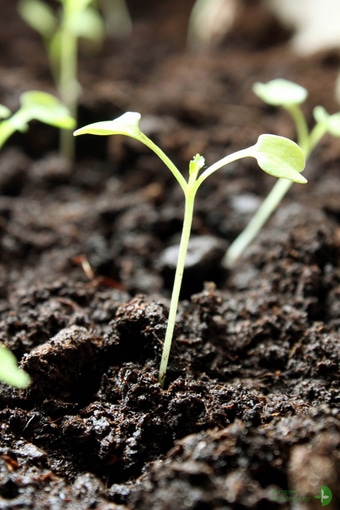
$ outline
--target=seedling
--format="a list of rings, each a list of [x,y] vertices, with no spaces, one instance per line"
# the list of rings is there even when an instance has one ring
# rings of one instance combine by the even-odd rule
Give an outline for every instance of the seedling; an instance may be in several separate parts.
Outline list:
[[[299,85],[289,81],[281,79],[276,79],[265,84],[261,83],[255,83],[253,89],[256,95],[267,104],[274,106],[283,107],[291,116],[295,125],[297,136],[297,142],[303,152],[306,161],[313,150],[327,132],[336,137],[340,137],[340,113],[331,115],[321,106],[315,107],[313,112],[315,123],[314,127],[310,131],[300,105],[305,101],[308,95],[307,90]],[[234,266],[236,262],[257,235],[265,223],[275,210],[292,185],[292,181],[281,178],[274,184],[272,189],[246,227],[228,248],[224,260],[224,265],[230,268]]]
[[[24,388],[28,387],[31,381],[29,375],[22,369],[18,368],[17,361],[14,355],[7,348],[0,344],[0,381],[4,383],[8,384],[17,388]]]
[[[20,100],[20,109],[12,115],[10,110],[4,105],[0,105],[0,119],[5,119],[0,121],[0,149],[12,134],[18,131],[25,131],[28,127],[28,123],[34,119],[59,128],[68,129],[73,129],[75,125],[75,121],[69,114],[67,109],[57,98],[50,94],[39,91],[30,91],[21,95]],[[0,381],[18,388],[26,388],[30,383],[29,375],[23,370],[18,368],[15,356],[6,348],[0,344]]]
[[[51,69],[62,100],[69,110],[73,118],[77,118],[77,105],[80,89],[77,76],[78,38],[86,38],[98,44],[104,36],[104,23],[98,11],[90,5],[93,0],[58,0],[62,7],[57,13],[45,2],[41,0],[21,0],[18,5],[19,13],[29,26],[36,30],[41,36],[46,47],[50,62]],[[72,159],[74,155],[74,141],[70,132],[61,130],[61,150],[62,154]]]
[[[20,107],[18,111],[11,115],[11,111],[3,105],[0,105],[0,119],[5,119],[0,122],[0,149],[11,135],[17,131],[25,131],[28,127],[29,122],[34,119],[49,125],[64,129],[70,130],[75,127],[75,121],[70,115],[66,107],[54,96],[48,93],[39,91],[29,91],[22,94],[20,98]]]
[[[226,156],[205,169],[205,158],[197,153],[189,163],[189,175],[187,180],[164,152],[140,130],[139,125],[141,115],[136,112],[127,112],[115,120],[93,123],[75,131],[75,135],[91,134],[98,135],[124,135],[138,140],[154,152],[163,162],[172,173],[182,189],[185,199],[184,217],[177,264],[172,293],[167,327],[159,372],[159,382],[163,387],[165,378],[175,325],[183,274],[190,235],[194,209],[195,196],[200,186],[209,176],[222,167],[237,160],[248,157],[255,158],[263,171],[276,177],[288,179],[300,183],[305,183],[306,179],[300,173],[304,168],[304,158],[301,149],[292,141],[283,137],[267,134],[261,135],[255,145]]]
[[[20,100],[21,105],[18,111],[11,115],[11,111],[5,105],[0,105],[0,119],[5,119],[0,122],[0,149],[12,134],[17,131],[25,131],[28,127],[28,123],[34,119],[59,128],[68,129],[73,129],[75,125],[75,121],[69,114],[67,109],[57,98],[50,94],[39,91],[30,91],[21,95]],[[26,388],[30,383],[30,378],[26,372],[18,368],[15,356],[6,348],[0,344],[0,381],[4,382],[18,388]]]

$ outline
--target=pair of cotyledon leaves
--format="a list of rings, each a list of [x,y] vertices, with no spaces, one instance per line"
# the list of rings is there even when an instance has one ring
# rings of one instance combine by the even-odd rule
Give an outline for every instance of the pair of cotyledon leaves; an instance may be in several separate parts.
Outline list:
[[[275,135],[265,134],[259,137],[257,143],[253,146],[247,149],[249,157],[254,157],[263,171],[278,178],[285,178],[300,183],[308,182],[301,174],[305,164],[303,153],[297,144],[287,138]],[[113,120],[94,123],[86,126],[75,131],[75,135],[91,134],[96,135],[124,135],[136,139],[144,144],[144,135],[138,126],[142,115],[136,112],[128,112]]]

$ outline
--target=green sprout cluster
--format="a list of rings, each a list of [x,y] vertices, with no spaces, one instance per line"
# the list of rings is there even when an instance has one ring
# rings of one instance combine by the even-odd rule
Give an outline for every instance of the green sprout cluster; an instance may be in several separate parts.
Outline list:
[[[205,167],[205,158],[198,154],[190,161],[189,166],[188,178],[186,179],[167,155],[149,138],[140,130],[139,125],[141,115],[136,112],[128,112],[113,120],[94,123],[78,129],[74,134],[79,135],[89,134],[96,135],[123,135],[136,139],[153,151],[171,172],[177,181],[183,192],[185,201],[183,224],[176,269],[170,304],[168,321],[159,371],[159,382],[163,387],[166,374],[173,336],[186,257],[191,231],[196,193],[201,185],[211,174],[228,164],[246,157],[255,158],[261,169],[272,176],[299,183],[305,183],[306,179],[301,174],[305,164],[303,153],[298,145],[284,137],[267,134],[260,135],[255,145],[226,156],[208,167]]]
[[[315,124],[310,131],[305,117],[301,108],[308,96],[307,90],[303,87],[295,83],[282,79],[277,79],[266,83],[255,83],[253,87],[254,93],[265,103],[272,106],[284,108],[292,117],[295,127],[297,135],[297,142],[302,150],[306,161],[307,161],[311,153],[326,133],[336,137],[340,137],[340,113],[330,114],[321,105],[314,108],[313,113]],[[240,257],[258,234],[266,222],[278,206],[292,185],[292,181],[282,178],[280,178],[274,185],[272,189],[246,227],[228,248],[223,262],[226,267],[232,268]]]

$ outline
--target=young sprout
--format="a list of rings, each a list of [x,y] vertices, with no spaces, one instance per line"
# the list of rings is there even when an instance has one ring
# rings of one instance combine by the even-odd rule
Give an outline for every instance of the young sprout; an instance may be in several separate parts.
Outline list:
[[[70,130],[74,129],[75,125],[75,121],[70,115],[66,107],[54,96],[48,93],[40,91],[29,91],[22,94],[20,98],[20,108],[12,116],[10,110],[6,107],[0,104],[0,119],[4,119],[0,121],[0,149],[11,135],[17,131],[25,131],[28,127],[28,123],[34,119],[47,124],[60,128]]]
[[[292,180],[299,183],[305,183],[306,179],[300,173],[304,168],[304,158],[301,149],[293,142],[283,137],[266,134],[260,136],[255,145],[226,156],[205,169],[205,159],[198,153],[190,162],[187,180],[174,164],[160,148],[140,130],[139,125],[141,114],[134,112],[127,112],[115,120],[93,123],[75,131],[75,135],[91,134],[98,135],[124,135],[138,140],[154,152],[163,162],[172,173],[183,191],[185,200],[184,216],[176,270],[170,304],[168,321],[159,372],[159,382],[163,387],[165,378],[174,330],[186,257],[190,235],[194,209],[195,196],[202,183],[213,173],[222,167],[237,160],[247,157],[255,158],[261,169],[273,176]]]
[[[5,347],[0,344],[0,382],[8,384],[17,388],[27,388],[31,381],[29,375],[22,369],[18,368],[17,361],[13,353]]]
[[[61,5],[60,12],[56,13],[49,4],[42,0],[20,0],[18,5],[19,13],[29,26],[36,30],[41,36],[46,47],[50,62],[51,69],[62,100],[69,110],[72,117],[77,118],[77,104],[80,90],[77,75],[78,38],[85,38],[97,43],[101,42],[104,35],[104,22],[95,7],[91,7],[92,0],[58,0]],[[62,130],[60,142],[62,154],[71,159],[74,157],[74,141],[70,132]]]
[[[283,79],[276,79],[265,84],[261,83],[255,83],[253,87],[254,92],[261,100],[270,105],[283,107],[291,116],[294,122],[297,135],[297,142],[303,152],[306,161],[312,151],[326,133],[339,137],[340,135],[340,113],[329,115],[325,109],[321,106],[315,107],[313,112],[315,123],[314,127],[310,131],[300,105],[306,100],[308,93],[306,89],[299,85]],[[253,217],[241,233],[228,248],[223,262],[226,267],[230,268],[234,266],[236,262],[257,235],[265,223],[272,214],[292,185],[292,181],[281,178],[275,184]]]

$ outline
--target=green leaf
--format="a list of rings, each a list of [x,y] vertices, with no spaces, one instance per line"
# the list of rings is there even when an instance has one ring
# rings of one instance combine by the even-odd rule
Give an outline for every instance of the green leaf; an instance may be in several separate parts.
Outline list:
[[[29,91],[21,95],[20,101],[22,106],[30,117],[44,123],[63,129],[73,129],[75,125],[75,120],[70,116],[67,107],[54,96],[45,92],[37,91]]]
[[[278,178],[284,178],[299,183],[305,183],[308,181],[299,173],[302,172],[305,166],[305,159],[302,151],[296,143],[284,137],[266,134],[260,136],[255,146],[254,156],[262,170],[269,174]]]
[[[0,381],[15,387],[20,388],[27,388],[31,381],[29,375],[23,370],[18,367],[16,357],[6,348],[2,345],[0,345]]]
[[[57,26],[57,20],[51,7],[45,2],[38,0],[21,0],[18,5],[18,11],[21,16],[28,25],[39,33],[45,38],[45,37],[49,39],[51,35],[55,30]]]
[[[143,135],[139,128],[139,123],[141,118],[141,114],[137,112],[127,112],[116,119],[109,121],[103,121],[90,124],[79,129],[74,132],[75,136],[86,134],[101,135],[114,135],[118,134],[132,137],[138,140],[142,140]]]
[[[258,82],[253,85],[253,91],[262,101],[270,105],[277,106],[288,106],[294,104],[301,104],[306,100],[308,93],[304,87],[284,79],[276,79],[264,84]]]
[[[11,114],[11,110],[5,106],[1,104],[0,105],[0,119],[4,119],[8,118]]]
[[[69,25],[72,32],[76,37],[80,37],[91,40],[95,42],[101,42],[104,37],[105,33],[105,28],[103,20],[96,10],[91,8],[88,8],[82,11],[73,13],[71,17],[70,15]]]
[[[314,118],[317,124],[324,125],[328,132],[332,135],[336,137],[340,137],[340,113],[338,113],[331,115],[327,112],[325,108],[321,106],[316,106],[313,111]]]

